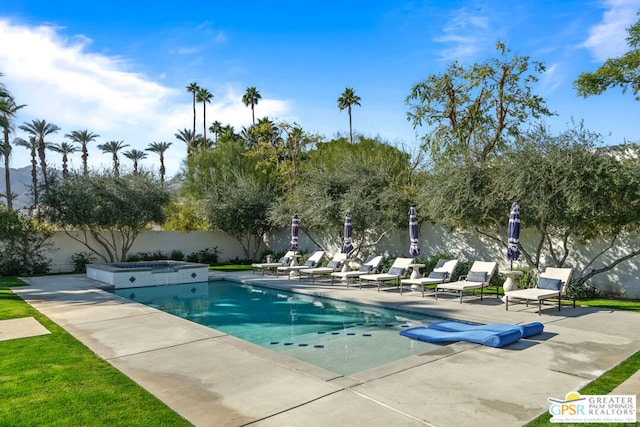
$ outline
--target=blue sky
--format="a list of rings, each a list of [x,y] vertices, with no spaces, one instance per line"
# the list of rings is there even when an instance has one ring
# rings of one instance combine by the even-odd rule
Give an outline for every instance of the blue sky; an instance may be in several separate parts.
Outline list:
[[[627,49],[625,31],[637,18],[640,0],[568,1],[533,0],[527,1],[341,1],[303,2],[283,1],[239,2],[217,1],[180,3],[165,1],[68,1],[4,0],[0,6],[0,69],[2,80],[20,103],[29,105],[19,112],[17,124],[42,118],[63,128],[51,137],[50,142],[63,142],[65,133],[85,128],[101,135],[97,143],[121,139],[132,148],[143,149],[152,141],[173,141],[167,160],[168,175],[176,174],[187,148],[173,137],[177,130],[192,127],[191,95],[184,87],[194,81],[215,95],[207,110],[207,124],[216,120],[239,129],[251,123],[251,111],[240,100],[247,86],[255,86],[263,96],[256,108],[256,116],[299,123],[305,130],[331,138],[338,133],[348,134],[348,114],[337,107],[337,99],[346,87],[353,87],[362,104],[353,108],[354,132],[378,137],[415,153],[420,137],[407,121],[405,99],[412,85],[430,75],[442,72],[455,60],[467,65],[496,56],[495,43],[499,40],[515,53],[545,63],[547,70],[534,89],[558,115],[546,121],[556,132],[566,129],[571,120],[584,120],[586,127],[604,135],[607,144],[639,141],[637,119],[640,106],[631,94],[614,89],[599,97],[577,98],[572,83],[582,71],[594,71],[605,59],[623,54]],[[29,165],[28,152],[19,146],[12,153],[12,168]],[[91,166],[110,165],[110,157],[93,148],[90,152]],[[72,156],[72,167],[81,167],[80,154]],[[59,155],[48,154],[51,164],[59,166]],[[142,165],[158,162],[152,154]],[[202,129],[202,117],[199,111],[197,128]]]

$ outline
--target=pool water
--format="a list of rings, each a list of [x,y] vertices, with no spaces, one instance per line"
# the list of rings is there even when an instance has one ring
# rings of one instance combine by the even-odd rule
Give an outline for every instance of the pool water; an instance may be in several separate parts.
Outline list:
[[[411,340],[399,335],[399,331],[405,328],[427,324],[438,319],[386,309],[260,287],[225,281],[208,282],[129,289],[114,289],[115,294],[212,328],[264,347],[290,356],[343,375],[348,375],[400,359],[430,351],[441,345]]]

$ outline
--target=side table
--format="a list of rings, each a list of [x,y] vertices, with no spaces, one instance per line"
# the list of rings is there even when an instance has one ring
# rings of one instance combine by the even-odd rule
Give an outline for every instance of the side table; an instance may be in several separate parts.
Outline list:
[[[500,270],[499,273],[505,275],[506,279],[503,285],[503,291],[508,292],[517,289],[517,285],[514,280],[515,276],[524,274],[523,272],[518,270]]]

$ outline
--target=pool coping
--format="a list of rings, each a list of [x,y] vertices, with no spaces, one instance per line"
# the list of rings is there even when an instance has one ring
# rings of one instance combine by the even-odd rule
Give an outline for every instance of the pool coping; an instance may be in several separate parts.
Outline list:
[[[459,425],[471,422],[475,425],[521,425],[547,411],[549,397],[564,397],[567,392],[579,389],[640,349],[640,323],[636,313],[580,307],[557,311],[549,306],[540,317],[534,312],[538,307],[512,306],[508,312],[497,298],[488,298],[460,303],[455,299],[422,297],[417,293],[400,293],[300,281],[266,276],[256,277],[247,272],[216,274],[211,278],[222,278],[348,301],[480,323],[526,323],[539,320],[545,324],[545,332],[537,339],[520,341],[503,349],[460,343],[348,376],[342,376],[103,291],[97,288],[98,283],[78,275],[50,276],[24,279],[32,286],[12,289],[22,298],[195,425],[342,425],[350,423],[377,425]]]

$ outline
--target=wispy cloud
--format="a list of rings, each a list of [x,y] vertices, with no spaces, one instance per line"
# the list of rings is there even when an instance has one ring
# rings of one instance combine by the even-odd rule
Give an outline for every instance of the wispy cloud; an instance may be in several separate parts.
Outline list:
[[[52,26],[30,27],[12,24],[7,21],[0,21],[3,42],[0,46],[0,60],[9,86],[19,102],[28,104],[27,113],[32,116],[48,118],[70,124],[108,130],[124,124],[135,124],[140,116],[175,97],[177,91],[149,80],[139,74],[126,70],[131,67],[124,59],[89,52],[91,41],[83,35],[69,38],[59,35],[60,29]]]
[[[20,123],[34,119],[44,119],[61,127],[62,131],[52,137],[51,142],[59,142],[71,130],[86,129],[101,135],[100,142],[111,140],[123,140],[133,148],[143,149],[152,141],[175,141],[168,155],[167,172],[171,175],[178,171],[187,149],[174,140],[174,135],[178,129],[190,127],[193,119],[190,95],[182,87],[176,88],[165,86],[136,71],[134,62],[124,58],[90,52],[91,40],[83,35],[70,37],[62,36],[62,28],[46,25],[31,27],[0,19],[0,32],[2,40],[0,44],[0,71],[4,74],[3,81],[16,98],[18,104],[27,104],[17,118]],[[251,121],[250,111],[242,104],[240,89],[225,88],[225,83],[213,82],[210,87],[223,87],[223,93],[215,93],[214,101],[207,109],[207,122],[219,121],[239,128]],[[261,116],[267,115],[271,117],[286,116],[289,106],[287,102],[262,98],[258,108]],[[14,150],[13,163],[16,168],[28,164],[26,150]],[[95,152],[89,158],[93,166],[108,165],[110,159]],[[158,160],[150,156],[148,162]],[[203,125],[198,116],[199,128]]]
[[[627,29],[639,18],[636,14],[640,8],[640,0],[607,0],[605,3],[606,10],[603,15],[602,22],[592,27],[589,32],[589,36],[582,46],[590,50],[596,60],[601,62],[609,58],[619,56],[625,52],[628,48],[626,43]]]
[[[185,55],[191,55],[195,54],[200,53],[202,49],[199,47],[190,46],[188,47],[180,47],[168,50],[170,54]]]
[[[547,66],[545,72],[541,74],[540,81],[540,89],[545,96],[555,91],[562,86],[565,79],[564,73],[560,70],[563,69],[556,62]]]
[[[481,13],[471,13],[467,8],[463,8],[456,11],[442,29],[443,35],[435,38],[436,42],[447,44],[447,48],[441,51],[441,60],[446,61],[458,60],[464,58],[472,57],[482,50],[487,43],[487,37],[489,26],[489,18]]]

